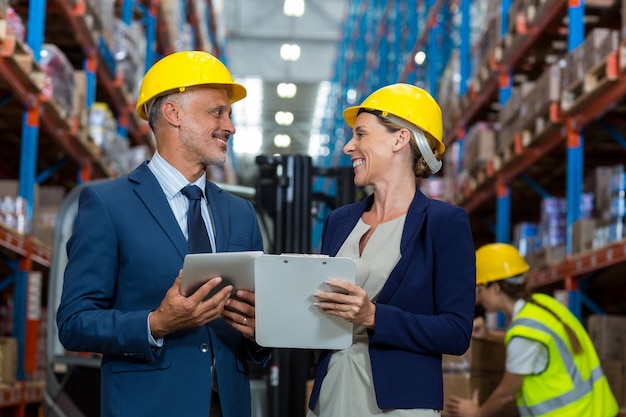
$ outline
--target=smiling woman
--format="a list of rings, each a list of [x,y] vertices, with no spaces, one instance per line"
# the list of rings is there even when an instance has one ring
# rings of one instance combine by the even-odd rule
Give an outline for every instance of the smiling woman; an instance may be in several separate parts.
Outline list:
[[[317,366],[315,382],[311,395],[309,417],[320,417],[344,415],[413,417],[437,417],[443,407],[442,353],[461,355],[468,347],[472,329],[475,295],[475,263],[473,242],[467,213],[459,207],[427,198],[416,185],[416,177],[427,178],[439,169],[441,157],[445,149],[442,142],[442,116],[437,102],[423,89],[407,84],[392,84],[375,91],[360,104],[344,110],[344,119],[353,129],[352,137],[342,150],[352,159],[355,185],[373,187],[374,193],[362,202],[347,205],[330,212],[324,227],[321,253],[332,256],[351,257],[357,264],[356,284],[341,284],[330,280],[329,285],[344,292],[316,292],[316,305],[323,313],[339,317],[354,324],[353,343],[348,349],[323,352]]]

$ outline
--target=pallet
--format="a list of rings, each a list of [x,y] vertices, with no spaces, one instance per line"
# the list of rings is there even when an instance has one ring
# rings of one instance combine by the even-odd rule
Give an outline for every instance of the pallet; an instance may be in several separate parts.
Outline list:
[[[477,91],[481,91],[495,72],[493,64],[493,49],[488,54],[489,56],[482,60],[476,72],[474,77],[472,78],[471,83]]]
[[[584,74],[583,79],[575,82],[563,89],[561,101],[561,107],[564,112],[570,112],[575,111],[583,106],[588,99],[597,95],[609,88],[617,79],[619,75],[619,51],[612,51],[612,52]]]
[[[25,86],[27,91],[41,91],[45,83],[45,73],[41,67],[34,58],[33,54],[29,47],[18,39],[14,33],[9,28],[6,20],[0,19],[0,57],[3,63],[10,69],[11,73],[16,75],[16,79],[21,85],[13,87],[23,89]]]
[[[513,140],[500,148],[493,159],[490,169],[496,172],[501,170],[518,157],[522,155],[527,146],[527,145],[523,136],[523,131],[513,133]]]
[[[526,21],[528,26],[534,26],[535,22],[538,17],[543,15],[545,10],[550,8],[552,3],[558,0],[529,0],[526,7]]]
[[[551,102],[542,108],[542,111],[530,117],[524,126],[524,130],[522,132],[522,143],[526,147],[541,140],[555,128],[562,124],[562,119],[559,102]]]
[[[595,66],[586,72],[584,77],[585,91],[590,92],[603,88],[607,84],[614,82],[619,77],[619,55],[617,51],[612,51],[607,57]]]
[[[493,177],[497,171],[495,164],[494,166],[494,161],[495,157],[486,161],[477,168],[474,175],[476,179],[477,185],[478,187]]]
[[[619,56],[619,73],[626,72],[626,39],[625,38],[620,44],[618,48]]]
[[[479,96],[479,92],[473,84],[470,84],[467,90],[465,95],[461,97],[460,103],[461,105],[461,113],[465,112]]]
[[[575,108],[585,98],[584,84],[584,80],[582,79],[576,81],[568,86],[563,88],[561,99],[561,108],[566,112]]]
[[[49,114],[53,121],[55,125],[65,131],[69,130],[72,123],[70,119],[69,115],[66,115],[67,111],[63,110],[62,106],[58,103],[51,97],[42,93],[40,96],[41,111],[44,113]]]

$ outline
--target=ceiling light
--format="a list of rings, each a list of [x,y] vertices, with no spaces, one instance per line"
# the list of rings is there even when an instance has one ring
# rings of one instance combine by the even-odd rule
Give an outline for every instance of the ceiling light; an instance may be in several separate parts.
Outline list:
[[[351,88],[352,89],[348,89],[346,93],[346,97],[348,104],[353,104],[356,102],[357,94],[356,90]]]
[[[259,154],[262,144],[262,132],[260,128],[250,127],[245,127],[241,128],[238,128],[236,133],[233,138],[233,151],[237,154],[255,155]]]
[[[426,54],[424,51],[420,51],[415,54],[414,60],[417,65],[423,65],[426,59]]]
[[[233,137],[233,150],[235,154],[240,154],[257,155],[260,151],[263,143],[262,124],[261,118],[263,103],[263,83],[261,79],[256,77],[249,77],[247,78],[237,78],[235,81],[245,86],[247,91],[247,95],[245,100],[238,101],[233,107],[233,120],[236,128],[236,132]]]
[[[279,148],[286,148],[290,146],[291,140],[290,136],[286,134],[279,134],[274,137],[274,145]]]
[[[297,86],[293,83],[279,83],[277,87],[277,93],[279,97],[284,98],[293,98],[296,94],[297,90]]]
[[[293,123],[294,117],[293,113],[284,111],[280,111],[275,113],[275,120],[277,124],[285,126],[289,126]]]
[[[283,12],[286,16],[299,17],[303,16],[305,11],[305,4],[304,0],[285,0],[283,7]]]
[[[297,61],[300,56],[300,48],[298,44],[282,44],[280,51],[280,55],[283,60],[288,61]]]

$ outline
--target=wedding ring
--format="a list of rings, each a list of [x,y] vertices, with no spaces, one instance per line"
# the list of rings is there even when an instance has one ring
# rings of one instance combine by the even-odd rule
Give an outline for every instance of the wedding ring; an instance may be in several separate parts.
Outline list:
[[[247,324],[248,318],[246,317],[244,317],[243,321],[243,325],[246,326],[247,326]]]

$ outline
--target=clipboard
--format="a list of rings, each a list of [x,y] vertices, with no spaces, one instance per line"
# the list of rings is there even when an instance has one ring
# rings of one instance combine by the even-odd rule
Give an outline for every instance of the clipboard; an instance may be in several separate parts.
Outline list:
[[[332,288],[323,282],[330,277],[355,283],[356,263],[350,258],[325,257],[306,255],[262,255],[255,260],[256,341],[260,346],[278,348],[329,349],[333,350],[348,348],[352,343],[353,324],[339,317],[324,314],[314,304],[316,300],[312,292],[320,290],[329,292]]]

